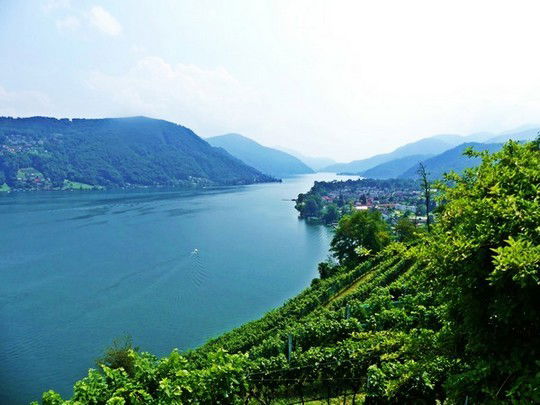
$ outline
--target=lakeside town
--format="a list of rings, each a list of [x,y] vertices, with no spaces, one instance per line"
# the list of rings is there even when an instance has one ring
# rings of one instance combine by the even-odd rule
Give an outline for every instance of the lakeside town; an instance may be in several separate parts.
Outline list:
[[[363,179],[340,181],[322,182],[315,182],[314,186],[306,193],[300,194],[296,200],[296,209],[300,212],[300,217],[310,221],[322,222],[326,224],[335,224],[344,215],[355,211],[368,210],[376,210],[380,212],[382,217],[391,225],[395,225],[400,218],[407,218],[417,225],[427,222],[425,199],[417,181],[409,179]],[[435,206],[431,202],[430,213]]]

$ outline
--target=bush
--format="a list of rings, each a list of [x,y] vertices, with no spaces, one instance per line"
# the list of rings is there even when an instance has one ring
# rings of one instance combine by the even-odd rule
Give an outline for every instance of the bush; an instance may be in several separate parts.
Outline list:
[[[128,375],[132,376],[134,372],[134,362],[133,351],[137,351],[139,349],[133,347],[132,337],[128,336],[124,336],[114,340],[111,346],[106,349],[104,355],[96,360],[96,364],[100,369],[103,365],[113,369],[118,369],[122,368]]]

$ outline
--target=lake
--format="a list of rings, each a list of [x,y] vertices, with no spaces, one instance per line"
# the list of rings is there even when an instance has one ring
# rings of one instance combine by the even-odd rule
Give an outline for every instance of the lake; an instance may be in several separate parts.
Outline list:
[[[201,345],[208,339],[258,317],[304,289],[317,274],[317,263],[327,258],[331,232],[323,226],[309,225],[298,219],[292,198],[309,189],[315,180],[347,179],[347,177],[321,173],[290,178],[278,183],[204,190],[146,189],[110,191],[11,193],[0,197],[0,403],[17,404],[39,399],[43,390],[54,389],[69,398],[74,382],[83,377],[113,339],[128,334],[136,346],[160,356],[167,355],[174,347],[183,350]]]

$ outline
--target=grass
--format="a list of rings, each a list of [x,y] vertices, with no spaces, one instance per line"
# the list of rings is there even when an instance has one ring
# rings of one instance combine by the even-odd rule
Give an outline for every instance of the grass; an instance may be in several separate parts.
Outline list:
[[[18,169],[17,174],[17,178],[21,178],[23,181],[36,177],[42,178],[44,177],[42,173],[38,170],[32,167],[26,167],[28,168],[24,168]]]
[[[326,304],[325,307],[327,307],[333,302],[352,293],[362,284],[368,281],[375,275],[375,271],[370,271],[363,274],[351,284],[347,286],[333,296],[331,298]]]
[[[62,189],[65,190],[92,190],[100,187],[90,185],[88,184],[78,182],[66,180],[64,180],[64,183]]]

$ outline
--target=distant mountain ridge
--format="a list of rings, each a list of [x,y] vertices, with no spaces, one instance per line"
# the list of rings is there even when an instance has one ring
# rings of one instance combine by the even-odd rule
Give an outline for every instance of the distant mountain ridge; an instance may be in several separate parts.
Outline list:
[[[457,146],[438,155],[422,161],[431,179],[438,179],[442,178],[444,174],[451,171],[460,172],[467,168],[476,166],[480,163],[481,159],[476,157],[470,157],[463,155],[464,151],[470,147],[477,151],[488,151],[491,153],[501,150],[503,143],[486,143],[468,142]],[[418,172],[419,164],[415,164],[398,176],[400,178],[418,178]]]
[[[96,119],[60,119],[43,117],[21,118],[0,117],[0,186],[5,183],[10,187],[26,189],[43,188],[61,188],[71,184],[112,187],[170,185],[217,185],[248,184],[275,180],[240,161],[223,150],[213,147],[188,128],[167,121],[141,117]]]
[[[211,137],[206,139],[211,145],[222,148],[232,155],[263,173],[278,177],[284,177],[292,175],[313,173],[313,170],[297,158],[283,151],[264,146],[249,138],[239,134],[227,134]]]
[[[335,160],[327,157],[307,156],[295,150],[283,147],[276,147],[276,149],[283,151],[299,159],[309,167],[316,171],[321,171],[319,170],[326,167],[337,163]]]
[[[452,147],[454,144],[433,137],[431,138],[425,138],[420,140],[400,147],[390,153],[376,155],[369,158],[355,161],[348,163],[331,165],[323,169],[322,171],[336,172],[359,173],[395,159],[398,159],[413,155],[426,154],[430,154],[434,155],[442,152]]]
[[[511,139],[516,140],[531,140],[537,137],[540,130],[539,126],[528,125],[516,129],[503,132],[498,134],[487,132],[476,133],[464,136],[453,134],[441,134],[419,140],[402,146],[389,153],[375,155],[369,158],[354,161],[347,163],[339,163],[322,168],[321,171],[344,173],[354,173],[359,174],[384,163],[414,155],[427,154],[436,155],[464,143],[472,142],[476,142],[488,144],[495,143],[503,143]]]
[[[539,128],[535,127],[523,129],[504,132],[500,134],[490,138],[485,141],[487,143],[503,143],[511,139],[516,140],[520,140],[525,141],[534,139],[538,136],[539,132]]]
[[[403,174],[406,170],[415,165],[417,165],[421,162],[434,156],[431,154],[420,154],[418,155],[412,155],[386,162],[360,173],[360,175],[367,178],[382,179],[397,178]]]

